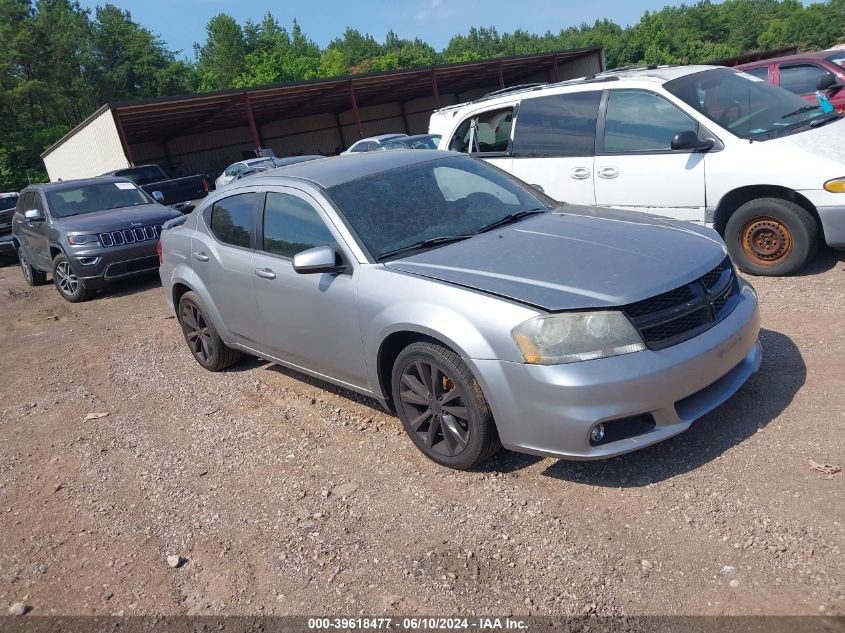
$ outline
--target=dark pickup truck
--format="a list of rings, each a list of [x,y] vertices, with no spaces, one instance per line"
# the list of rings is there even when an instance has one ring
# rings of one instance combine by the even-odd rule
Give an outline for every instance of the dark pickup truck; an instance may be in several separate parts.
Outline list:
[[[177,209],[186,213],[191,211],[194,207],[192,202],[205,197],[209,191],[214,189],[213,181],[203,174],[177,178],[170,178],[163,168],[155,164],[149,164],[111,171],[107,175],[129,179],[143,190],[152,195],[155,190],[162,194],[162,198],[156,197],[158,202],[165,205],[173,206]]]
[[[19,195],[16,191],[7,193],[0,193],[0,255],[14,255],[14,249],[11,232],[12,219],[15,211]]]

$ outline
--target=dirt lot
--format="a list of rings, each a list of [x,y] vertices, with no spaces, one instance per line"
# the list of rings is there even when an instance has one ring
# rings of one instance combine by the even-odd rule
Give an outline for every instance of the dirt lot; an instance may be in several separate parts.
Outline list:
[[[191,359],[154,277],[128,284],[79,306],[62,301],[52,286],[28,289],[15,265],[0,266],[0,613],[21,600],[36,614],[580,614],[845,614],[845,475],[827,479],[810,468],[808,460],[845,466],[845,255],[828,252],[801,278],[752,280],[761,295],[765,357],[761,370],[733,399],[680,436],[655,447],[606,462],[575,463],[503,453],[480,471],[461,473],[435,466],[414,449],[396,420],[373,402],[257,360],[248,360],[226,373],[208,374]],[[168,566],[168,554],[184,557],[178,569]],[[91,412],[109,415],[85,421]]]

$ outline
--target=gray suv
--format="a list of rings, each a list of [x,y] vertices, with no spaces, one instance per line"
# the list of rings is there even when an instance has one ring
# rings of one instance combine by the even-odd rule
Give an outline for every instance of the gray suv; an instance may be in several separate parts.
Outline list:
[[[262,357],[375,398],[397,413],[413,443],[430,459],[452,468],[470,468],[503,446],[516,451],[576,459],[604,458],[641,448],[679,433],[734,394],[761,363],[756,292],[736,274],[720,237],[708,228],[621,211],[561,205],[495,167],[468,156],[434,150],[425,152],[375,152],[329,158],[264,172],[211,194],[180,226],[164,226],[160,272],[167,301],[176,313],[190,352],[203,367],[216,372],[234,363],[242,352]]]
[[[182,216],[179,212],[161,205],[131,182],[123,178],[106,177],[93,179],[31,185],[21,192],[12,222],[12,245],[17,252],[24,277],[29,285],[45,284],[49,273],[61,296],[72,303],[86,299],[97,289],[113,281],[156,269],[158,265],[157,247],[162,224],[169,219]]]

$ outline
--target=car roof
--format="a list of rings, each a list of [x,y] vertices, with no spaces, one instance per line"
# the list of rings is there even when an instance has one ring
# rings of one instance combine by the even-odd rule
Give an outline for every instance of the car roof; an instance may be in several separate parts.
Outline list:
[[[347,154],[294,164],[262,172],[250,178],[253,183],[260,179],[265,181],[280,180],[282,185],[285,178],[291,178],[308,181],[321,187],[328,188],[388,170],[445,158],[465,155],[448,151],[431,150],[423,152],[409,152],[405,151],[387,152],[369,152],[353,154]]]
[[[832,50],[816,51],[796,54],[766,59],[759,60],[738,65],[735,67],[740,69],[744,68],[759,67],[766,66],[775,63],[781,63],[786,61],[816,60],[836,56],[839,52],[845,58],[845,51],[839,51],[833,48]]]
[[[90,178],[61,181],[46,183],[39,183],[28,186],[25,190],[40,190],[47,191],[67,189],[88,185],[122,182],[132,182],[126,178],[117,176],[110,176],[102,176]]]

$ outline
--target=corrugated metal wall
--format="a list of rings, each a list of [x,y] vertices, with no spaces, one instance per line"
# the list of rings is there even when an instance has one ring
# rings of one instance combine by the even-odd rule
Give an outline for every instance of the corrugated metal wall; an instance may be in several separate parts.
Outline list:
[[[87,121],[62,143],[43,156],[44,163],[51,181],[87,177],[130,166],[124,153],[111,110],[106,108],[103,112]]]
[[[136,164],[155,162],[168,166],[177,174],[207,173],[215,178],[227,165],[243,159],[243,153],[254,149],[249,130],[244,120],[244,126],[226,130],[192,134],[171,139],[165,142],[149,142],[131,146]],[[271,148],[278,157],[303,154],[335,154],[345,149],[358,139],[352,108],[341,112],[283,119],[260,125],[259,132],[265,146]],[[418,134],[427,132],[431,112],[438,107],[433,96],[426,96],[403,103],[394,102],[358,108],[362,130],[365,136],[394,132]],[[597,53],[579,59],[559,62],[559,78],[564,79],[584,76],[602,71],[602,57]],[[497,89],[498,85],[490,86],[459,94],[441,93],[439,108],[470,100]],[[519,80],[523,83],[552,81],[552,68],[546,67],[532,75]]]

